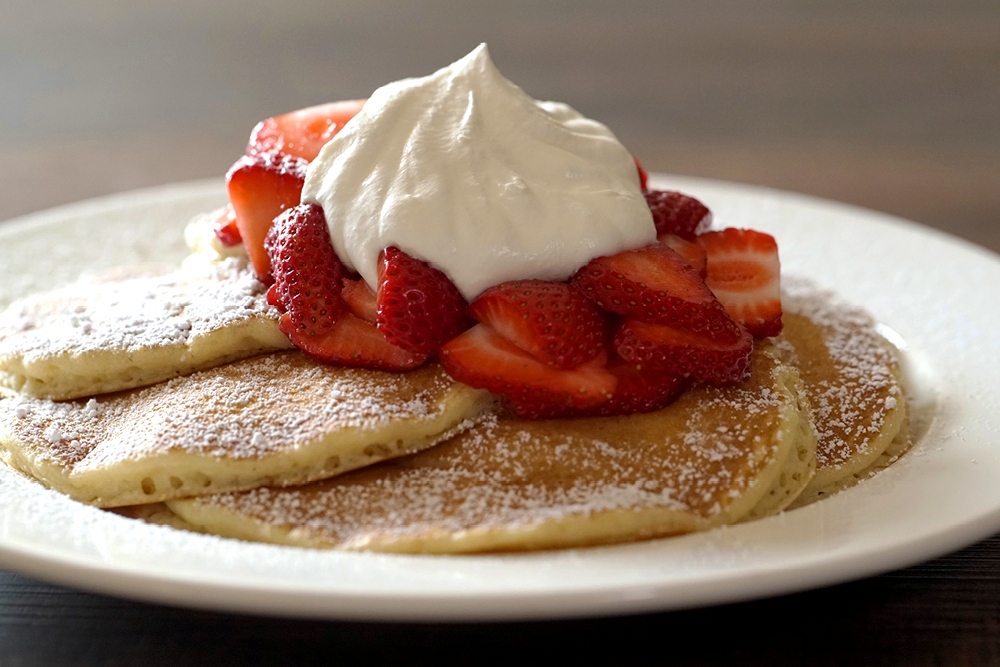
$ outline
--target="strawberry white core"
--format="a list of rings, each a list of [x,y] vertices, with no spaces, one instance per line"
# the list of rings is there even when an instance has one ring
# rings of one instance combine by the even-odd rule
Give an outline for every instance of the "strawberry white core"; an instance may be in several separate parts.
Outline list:
[[[591,259],[655,242],[656,232],[631,155],[604,125],[586,118],[563,103],[537,102],[499,73],[482,44],[469,55],[427,77],[399,80],[375,91],[359,113],[322,150],[309,167],[301,201],[323,206],[336,252],[345,265],[359,272],[369,285],[377,285],[377,259],[381,250],[392,245],[444,271],[469,302],[490,286],[517,279],[565,280]]]

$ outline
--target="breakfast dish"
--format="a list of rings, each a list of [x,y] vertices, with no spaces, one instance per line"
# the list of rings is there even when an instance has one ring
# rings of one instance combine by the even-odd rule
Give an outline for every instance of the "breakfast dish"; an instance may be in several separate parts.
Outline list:
[[[990,451],[1000,412],[996,351],[979,343],[1000,325],[977,292],[951,290],[956,281],[1000,280],[1000,263],[988,253],[883,215],[792,194],[702,180],[653,176],[650,185],[689,192],[711,206],[718,225],[755,225],[783,240],[783,267],[848,296],[896,330],[909,346],[904,354],[915,449],[884,471],[847,492],[778,516],[678,538],[583,550],[539,552],[528,556],[423,558],[295,549],[211,537],[125,519],[71,500],[0,467],[0,505],[4,528],[0,538],[0,559],[5,567],[87,590],[188,606],[299,616],[360,619],[535,618],[676,608],[752,598],[830,584],[904,566],[959,548],[997,531],[1000,499],[992,482],[1000,472]],[[225,192],[216,181],[136,193],[36,216],[0,228],[0,269],[10,298],[38,288],[57,270],[67,277],[111,262],[128,263],[151,232],[178,239],[188,218],[225,202]],[[71,259],[40,257],[30,271],[11,272],[28,244],[53,242],[82,226],[96,247],[117,249],[107,258],[81,243]],[[188,250],[167,244],[162,260],[179,264]],[[927,320],[927,302],[950,303],[933,321]],[[932,268],[925,263],[928,255],[939,259]],[[135,228],[135,220],[148,220],[148,227]],[[961,342],[948,332],[964,331]]]
[[[228,205],[194,219],[184,234],[193,253],[175,273],[82,283],[14,303],[0,319],[0,371],[18,394],[0,402],[0,450],[5,463],[79,500],[106,508],[163,503],[184,522],[215,534],[338,548],[439,553],[572,547],[674,535],[760,518],[823,495],[876,462],[903,427],[907,409],[892,353],[861,314],[805,296],[784,336],[777,242],[753,229],[711,229],[712,213],[701,201],[679,192],[648,189],[646,172],[607,128],[560,103],[535,101],[499,73],[483,46],[430,76],[391,83],[362,99],[309,108],[262,121],[252,132],[247,151],[227,173]],[[352,470],[437,445],[434,451],[332,480]],[[125,512],[163,523],[167,510]]]
[[[0,319],[7,398],[0,399],[0,451],[6,464],[71,497],[159,527],[304,547],[434,554],[565,549],[636,541],[756,523],[827,497],[893,464],[911,443],[909,386],[899,354],[868,315],[810,287],[789,282],[783,301],[777,239],[766,232],[737,226],[690,194],[650,186],[647,173],[607,128],[563,104],[533,100],[499,74],[484,46],[430,76],[389,83],[368,98],[303,109],[260,122],[227,177],[228,204],[198,217],[185,232],[191,253],[177,272],[85,283],[17,302]]]

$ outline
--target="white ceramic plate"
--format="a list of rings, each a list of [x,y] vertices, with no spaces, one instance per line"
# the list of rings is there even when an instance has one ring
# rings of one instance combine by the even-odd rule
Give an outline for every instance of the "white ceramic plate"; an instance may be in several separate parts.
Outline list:
[[[420,557],[336,553],[231,541],[141,524],[75,502],[0,468],[0,565],[53,582],[109,594],[196,607],[308,617],[367,619],[527,619],[659,610],[748,599],[839,582],[909,565],[962,547],[1000,530],[1000,321],[989,287],[1000,285],[1000,259],[983,249],[881,214],[793,194],[710,181],[659,176],[654,185],[677,188],[697,196],[713,209],[717,226],[753,227],[773,233],[779,240],[785,270],[810,277],[868,309],[906,340],[909,371],[917,395],[921,437],[914,450],[887,471],[851,490],[811,506],[757,522],[684,537],[621,546],[519,555],[464,557]],[[0,226],[0,307],[17,295],[69,281],[82,271],[138,261],[181,259],[184,251],[180,230],[191,215],[224,202],[222,183],[211,181],[140,191],[45,212]]]

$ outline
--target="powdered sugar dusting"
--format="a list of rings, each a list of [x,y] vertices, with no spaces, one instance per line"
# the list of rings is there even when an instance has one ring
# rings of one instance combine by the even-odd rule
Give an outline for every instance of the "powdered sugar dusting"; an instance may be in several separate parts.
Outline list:
[[[843,301],[832,292],[824,291],[808,280],[792,278],[783,280],[783,302],[786,312],[807,316],[819,330],[828,355],[828,360],[816,354],[803,354],[805,330],[797,335],[793,345],[786,339],[779,344],[793,348],[792,361],[798,365],[805,381],[818,440],[817,461],[819,468],[841,466],[859,454],[868,452],[873,439],[881,434],[889,411],[894,410],[902,398],[896,375],[898,362],[884,339],[878,334],[874,321],[866,312]]]
[[[56,402],[25,397],[0,400],[0,430],[37,457],[74,469],[112,466],[119,461],[153,456],[179,450],[217,458],[243,459],[296,449],[334,431],[348,429],[375,430],[391,422],[425,420],[440,415],[445,399],[455,384],[435,365],[405,375],[322,365],[295,351],[261,356],[142,389],[85,401]]]
[[[784,412],[794,398],[775,382],[782,369],[768,355],[757,354],[754,378],[736,387],[692,389],[663,412],[619,418],[565,420],[554,422],[520,422],[493,416],[447,442],[420,453],[367,468],[328,481],[293,489],[258,489],[251,492],[203,497],[196,502],[218,505],[273,525],[290,526],[318,536],[322,542],[358,545],[370,539],[515,526],[606,511],[657,507],[712,520],[747,489],[765,466],[774,460]]]
[[[242,259],[230,258],[213,264],[156,276],[141,276],[107,282],[84,281],[50,292],[14,302],[0,317],[0,357],[19,355],[29,358],[42,358],[62,354],[74,355],[99,350],[120,350],[125,354],[136,349],[189,342],[201,335],[251,317],[278,318],[278,312],[265,301],[266,288]]]

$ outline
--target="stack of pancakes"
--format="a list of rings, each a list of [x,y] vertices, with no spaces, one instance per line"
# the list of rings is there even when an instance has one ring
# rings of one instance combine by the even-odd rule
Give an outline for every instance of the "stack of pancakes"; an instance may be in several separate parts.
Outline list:
[[[8,465],[75,499],[137,518],[237,538],[303,546],[402,552],[451,553],[572,547],[674,535],[759,518],[811,502],[849,486],[889,464],[909,446],[906,405],[897,357],[867,315],[808,285],[798,285],[785,298],[785,333],[756,347],[751,378],[733,387],[693,387],[663,411],[629,416],[520,422],[501,413],[490,394],[452,381],[437,364],[402,374],[327,366],[291,349],[245,260],[230,258],[169,274],[117,276],[113,281],[83,283],[14,303],[0,318],[0,456]]]

